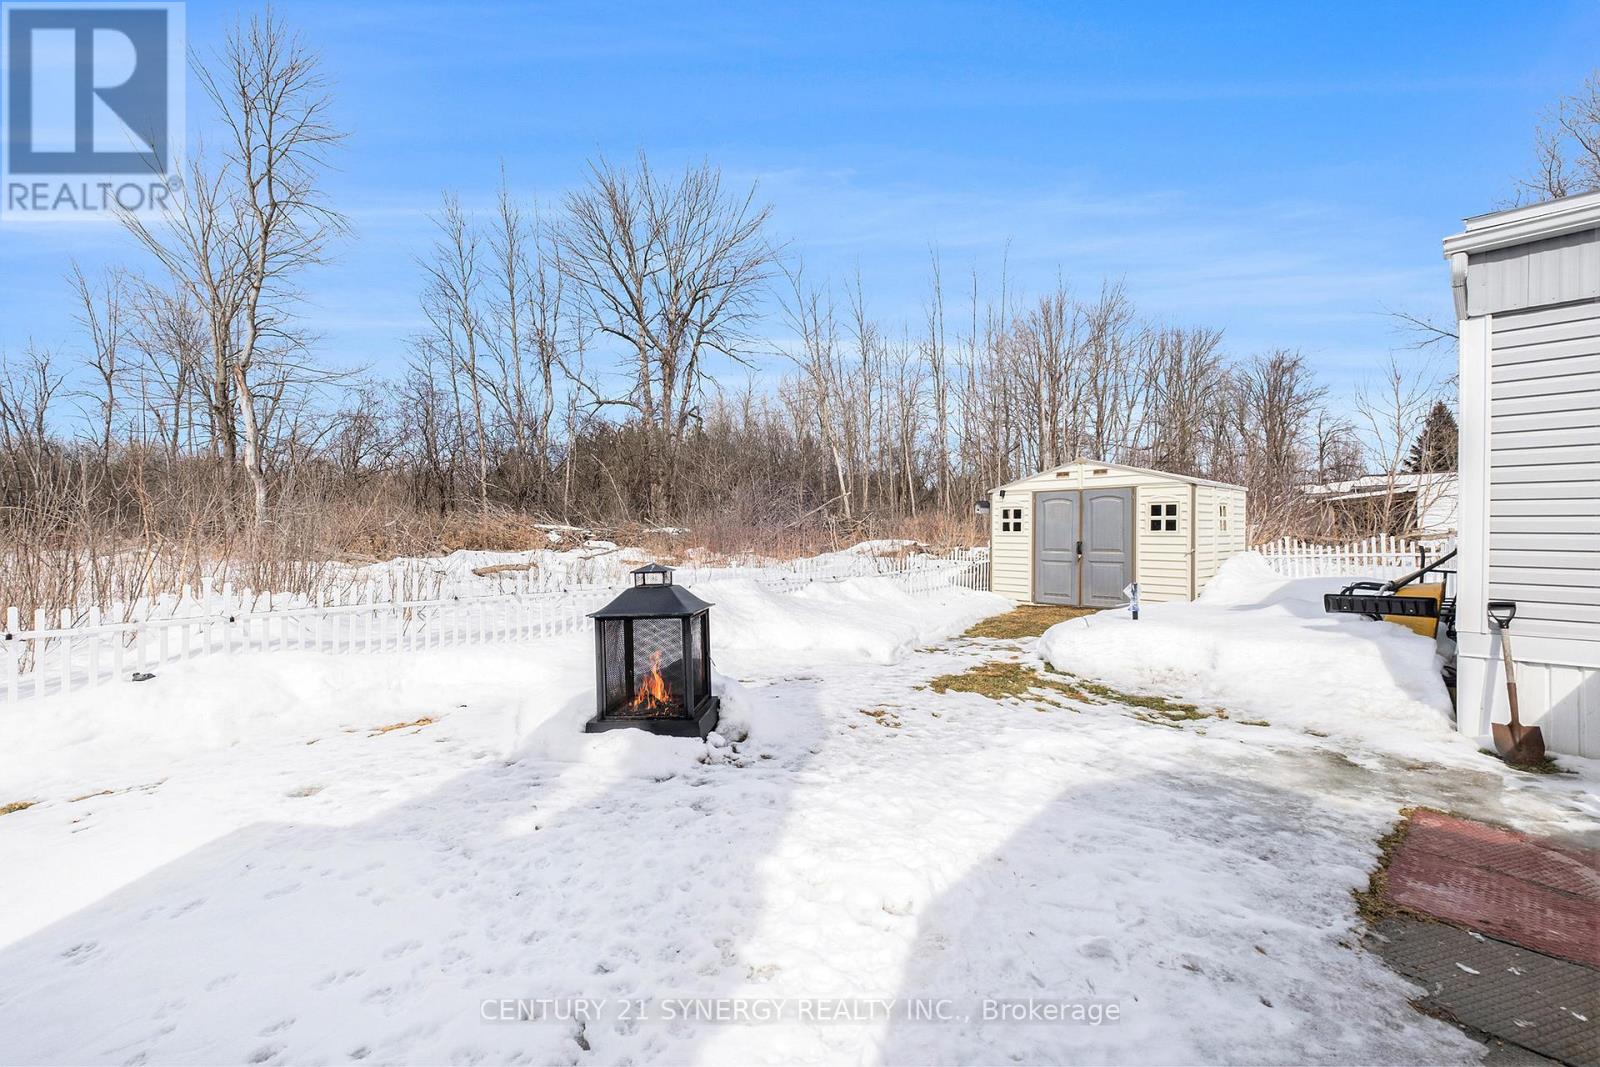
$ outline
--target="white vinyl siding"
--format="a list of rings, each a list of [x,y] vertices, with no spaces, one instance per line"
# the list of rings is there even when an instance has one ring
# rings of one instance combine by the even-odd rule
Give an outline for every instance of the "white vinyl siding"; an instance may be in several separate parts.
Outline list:
[[[1446,240],[1460,334],[1460,469],[1457,728],[1485,744],[1493,723],[1509,721],[1501,644],[1485,614],[1488,599],[1512,599],[1520,606],[1512,631],[1522,721],[1541,727],[1550,751],[1600,759],[1600,402],[1600,193],[1590,193],[1469,219],[1464,232]]]
[[[1472,283],[1469,287],[1468,315],[1474,316],[1590,299],[1600,294],[1600,256],[1595,255],[1595,247],[1600,241],[1600,230],[1593,229],[1477,254],[1472,257]]]
[[[1199,485],[1196,490],[1194,593],[1197,597],[1206,587],[1226,560],[1246,550],[1246,533],[1244,528],[1245,494],[1242,489],[1221,486]]]
[[[1139,487],[1136,499],[1136,531],[1137,573],[1142,601],[1157,602],[1190,599],[1191,543],[1193,518],[1190,505],[1191,487],[1188,483],[1149,483]],[[1151,529],[1152,505],[1160,508],[1161,531]],[[1176,509],[1176,529],[1170,529],[1170,509]]]
[[[1032,552],[1032,497],[1029,492],[1008,491],[1002,500],[997,493],[991,495],[991,591],[1018,600],[1028,600],[1031,596]],[[1005,511],[1020,512],[1020,518],[1007,520],[1002,516]],[[1004,531],[1002,525],[1020,525],[1020,530]]]
[[[1488,598],[1516,600],[1519,612],[1513,630],[1535,636],[1600,640],[1600,302],[1590,301],[1558,307],[1497,313],[1492,319],[1489,399]]]

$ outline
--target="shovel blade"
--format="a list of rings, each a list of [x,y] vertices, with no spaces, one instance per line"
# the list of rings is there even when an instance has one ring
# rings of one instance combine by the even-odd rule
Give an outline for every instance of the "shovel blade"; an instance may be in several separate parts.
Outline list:
[[[1534,765],[1542,763],[1545,758],[1545,746],[1540,729],[1536,727],[1517,726],[1501,723],[1492,723],[1492,737],[1496,751],[1502,759],[1511,764]]]

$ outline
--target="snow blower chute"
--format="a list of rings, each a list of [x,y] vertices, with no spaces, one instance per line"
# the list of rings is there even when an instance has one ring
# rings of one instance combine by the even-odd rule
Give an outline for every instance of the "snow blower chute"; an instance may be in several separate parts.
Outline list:
[[[1357,614],[1402,625],[1425,637],[1438,637],[1442,625],[1446,632],[1453,634],[1454,600],[1445,596],[1446,586],[1443,573],[1437,574],[1438,581],[1422,582],[1423,578],[1434,574],[1457,555],[1453,549],[1405,577],[1386,582],[1364,581],[1353,582],[1338,593],[1324,594],[1324,606],[1327,613]]]

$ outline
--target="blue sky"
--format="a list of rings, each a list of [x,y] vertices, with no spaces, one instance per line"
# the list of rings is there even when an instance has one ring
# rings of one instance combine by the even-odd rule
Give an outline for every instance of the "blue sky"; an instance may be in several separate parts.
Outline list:
[[[1087,293],[1104,277],[1122,278],[1143,312],[1172,322],[1223,327],[1231,353],[1299,347],[1341,393],[1401,345],[1384,307],[1449,318],[1448,281],[1438,242],[1467,216],[1502,205],[1528,165],[1537,115],[1600,61],[1600,4],[1545,4],[994,5],[918,3],[829,5],[278,3],[277,9],[323,51],[349,141],[330,186],[356,233],[315,281],[307,315],[330,362],[393,370],[404,361],[406,337],[419,328],[420,254],[442,189],[488,204],[503,160],[515,190],[551,202],[582,177],[586,157],[646,149],[659,166],[709,158],[734,182],[756,181],[775,208],[773,232],[813,275],[862,272],[873,312],[891,323],[921,318],[930,246],[961,285],[974,265],[992,290],[1006,261],[1015,289],[1038,291],[1060,275]],[[140,260],[114,225],[0,227],[0,349],[15,352],[29,338],[66,351],[79,344],[62,278],[73,255],[86,265]],[[241,5],[188,3],[190,46],[213,48]],[[191,127],[206,112],[190,81]]]

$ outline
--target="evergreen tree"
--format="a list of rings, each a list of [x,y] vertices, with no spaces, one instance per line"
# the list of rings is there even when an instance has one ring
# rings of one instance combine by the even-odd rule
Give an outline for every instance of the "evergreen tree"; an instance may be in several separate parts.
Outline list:
[[[1436,401],[1426,418],[1421,431],[1409,454],[1405,470],[1410,473],[1431,473],[1457,470],[1458,427],[1450,408],[1442,401]]]

